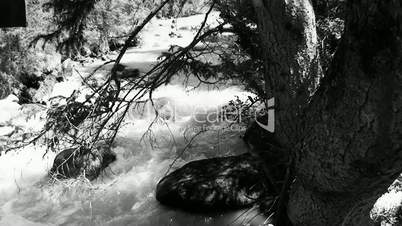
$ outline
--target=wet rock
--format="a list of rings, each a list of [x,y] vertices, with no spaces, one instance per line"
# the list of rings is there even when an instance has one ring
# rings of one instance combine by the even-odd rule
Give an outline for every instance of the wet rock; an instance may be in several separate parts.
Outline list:
[[[116,51],[120,49],[124,46],[124,40],[120,39],[110,39],[108,42],[109,50],[112,51]]]
[[[53,166],[50,171],[50,175],[55,177],[61,179],[75,178],[83,174],[84,174],[87,179],[92,180],[96,179],[103,170],[116,160],[116,155],[111,151],[107,148],[101,147],[90,152],[88,149],[80,148],[67,149],[61,152],[56,156],[54,161]]]
[[[86,46],[83,46],[80,50],[80,54],[85,57],[87,57],[91,54],[91,50],[90,47]]]
[[[195,210],[204,211],[220,209],[235,209],[249,206],[257,202],[264,194],[264,190],[263,176],[260,174],[261,170],[258,164],[250,154],[242,154],[244,155],[208,159],[190,162],[181,168],[171,173],[162,179],[158,184],[156,190],[156,199],[163,204],[176,207],[183,208],[187,210]]]
[[[91,43],[89,46],[90,52],[91,52],[89,56],[92,57],[96,58],[97,57],[101,56],[102,52],[102,49],[100,44],[96,43]]]
[[[108,40],[108,46],[110,51],[117,51],[124,47],[125,43],[126,43],[126,39],[122,37],[123,38],[113,38]],[[137,47],[139,44],[139,39],[137,38],[135,38],[128,43],[128,47]]]
[[[135,79],[139,77],[140,76],[140,72],[139,69],[135,68],[131,68],[126,66],[122,64],[118,64],[115,69],[116,75],[118,79]]]
[[[40,103],[40,102],[45,100],[48,99],[52,92],[55,84],[57,83],[56,77],[54,76],[46,76],[43,81],[40,81],[39,84],[40,84],[38,88],[36,89],[30,89],[31,92],[32,102],[36,103]]]
[[[44,76],[35,74],[29,74],[24,72],[23,74],[22,72],[19,78],[23,85],[24,85],[28,88],[38,89],[40,86],[40,82],[44,80]]]
[[[32,98],[33,92],[34,94],[33,90],[26,87],[24,87],[24,89],[23,87],[19,93],[18,97],[19,99],[18,103],[22,105],[23,104],[28,104],[33,102]]]

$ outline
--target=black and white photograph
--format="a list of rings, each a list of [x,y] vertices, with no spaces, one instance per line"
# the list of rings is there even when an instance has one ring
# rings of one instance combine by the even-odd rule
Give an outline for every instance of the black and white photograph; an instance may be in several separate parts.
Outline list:
[[[0,226],[402,226],[402,0],[0,0]]]

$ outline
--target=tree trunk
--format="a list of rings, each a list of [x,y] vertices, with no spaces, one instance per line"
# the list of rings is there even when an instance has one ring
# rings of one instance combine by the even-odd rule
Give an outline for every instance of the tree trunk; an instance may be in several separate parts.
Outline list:
[[[100,13],[100,19],[98,27],[99,33],[99,49],[101,54],[105,54],[105,53],[109,52],[109,43],[108,43],[111,30],[110,19],[107,17],[111,16],[107,14],[111,11],[112,11],[112,1],[106,1],[102,4],[104,4]]]
[[[315,18],[313,8],[309,1],[285,1],[277,0],[273,1],[261,0],[253,0],[253,4],[257,15],[263,49],[262,55],[264,58],[265,82],[265,86],[268,99],[274,97],[276,101],[275,105],[276,115],[275,121],[276,125],[276,136],[280,139],[282,143],[293,144],[297,140],[294,134],[295,129],[294,124],[290,123],[301,114],[303,108],[317,89],[322,72],[319,63],[318,49],[317,46],[318,42],[316,30]]]
[[[401,52],[402,6],[399,0],[357,0],[348,2],[348,8],[345,31],[330,70],[322,80],[316,92],[317,80],[321,76],[316,51],[314,14],[309,0],[290,0],[284,1],[252,0],[257,14],[261,38],[266,51],[264,57],[266,73],[267,92],[275,96],[279,103],[277,111],[277,132],[285,146],[292,150],[295,176],[295,180],[291,187],[288,205],[288,215],[294,225],[370,225],[369,212],[375,201],[402,171],[402,70]]]

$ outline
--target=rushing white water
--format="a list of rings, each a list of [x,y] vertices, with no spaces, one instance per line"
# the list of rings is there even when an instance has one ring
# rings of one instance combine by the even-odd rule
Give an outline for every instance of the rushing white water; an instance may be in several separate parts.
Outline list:
[[[247,150],[240,137],[242,128],[226,129],[227,123],[213,120],[217,118],[211,117],[212,122],[206,122],[207,114],[238,96],[244,100],[250,94],[237,87],[224,87],[219,90],[201,89],[188,91],[190,87],[184,87],[179,80],[154,92],[154,98],[165,98],[176,113],[175,120],[171,120],[166,123],[156,123],[152,128],[152,134],[144,135],[154,118],[152,110],[141,115],[134,110],[128,115],[125,123],[118,136],[113,150],[117,155],[117,160],[97,180],[90,183],[84,180],[70,180],[50,184],[47,175],[56,154],[50,153],[44,156],[44,147],[28,147],[16,153],[12,152],[0,157],[0,226],[89,225],[124,225],[147,226],[170,225],[174,226],[201,225],[259,225],[265,220],[255,209],[209,214],[196,214],[163,206],[156,201],[154,192],[157,183],[170,168],[174,169],[192,160],[243,153]],[[142,48],[130,49],[123,59],[124,64],[146,71],[159,55],[161,51],[166,51],[170,44],[185,45],[190,42],[195,32],[192,28],[199,26],[205,16],[200,15],[192,17],[177,19],[175,30],[182,35],[174,37],[170,36],[172,20],[157,20],[151,23],[142,34],[144,42]],[[38,130],[44,123],[43,115],[36,116],[29,113],[25,114],[11,98],[0,104],[0,123],[17,125],[26,130]],[[80,77],[76,76],[58,84],[51,96],[59,95],[68,96],[75,89],[80,88]],[[83,74],[87,73],[97,66],[96,63],[80,69]],[[199,130],[208,130],[197,136],[188,147],[188,143]],[[209,21],[216,22],[218,13],[214,13]],[[8,127],[2,127],[1,133],[8,133]]]
[[[228,102],[236,96],[245,98],[249,94],[236,87],[227,88],[222,90],[205,90],[186,92],[183,87],[176,85],[171,85],[162,88],[156,92],[156,96],[168,98],[175,101],[176,108],[186,113],[177,116],[177,121],[155,124],[153,128],[155,140],[151,143],[148,137],[142,138],[154,116],[151,114],[140,119],[128,119],[119,136],[113,150],[117,153],[117,160],[99,179],[92,183],[74,180],[52,184],[48,183],[47,173],[55,154],[49,154],[42,158],[43,148],[27,148],[18,153],[11,153],[0,157],[0,193],[0,225],[137,225],[141,226],[150,225],[245,225],[256,215],[256,211],[250,211],[237,218],[243,211],[202,215],[168,208],[160,205],[155,199],[154,193],[157,182],[163,177],[176,157],[180,154],[202,123],[195,123],[190,110],[192,106],[201,107],[211,110]],[[195,138],[191,146],[185,153],[180,155],[173,168],[176,168],[191,160],[242,153],[247,150],[241,139],[239,131],[222,130],[224,122],[216,123],[205,132]]]

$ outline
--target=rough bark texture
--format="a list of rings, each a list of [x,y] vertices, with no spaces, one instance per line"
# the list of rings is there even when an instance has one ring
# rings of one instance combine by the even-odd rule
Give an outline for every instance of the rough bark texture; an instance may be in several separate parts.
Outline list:
[[[292,185],[288,206],[288,213],[294,225],[370,225],[369,212],[375,201],[387,188],[402,170],[402,89],[401,32],[402,8],[400,0],[361,0],[349,1],[345,31],[330,70],[315,93],[316,81],[320,74],[317,65],[313,36],[315,32],[314,15],[310,2],[306,0],[281,1],[253,0],[259,20],[258,24],[266,52],[264,65],[267,69],[267,81],[272,83],[270,92],[278,99],[279,105],[277,131],[286,135],[290,139],[282,139],[294,154],[295,181]],[[300,34],[298,39],[291,39],[292,34]],[[288,24],[293,18],[300,22]],[[283,109],[289,109],[284,116]],[[311,98],[306,94],[314,94]]]
[[[318,39],[317,38],[315,18],[313,8],[309,1],[300,1],[296,0],[286,1],[277,0],[273,1],[263,0],[253,0],[254,7],[258,20],[258,26],[260,31],[264,61],[265,79],[266,92],[269,98],[275,97],[276,103],[275,107],[276,111],[276,134],[282,142],[289,143],[293,143],[295,138],[292,134],[295,128],[290,122],[301,112],[302,106],[305,106],[318,87],[319,81],[322,74],[318,59],[319,59],[317,48]]]

